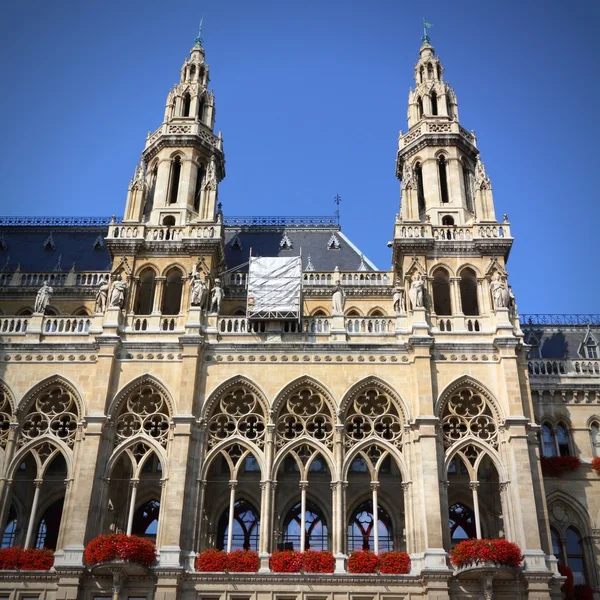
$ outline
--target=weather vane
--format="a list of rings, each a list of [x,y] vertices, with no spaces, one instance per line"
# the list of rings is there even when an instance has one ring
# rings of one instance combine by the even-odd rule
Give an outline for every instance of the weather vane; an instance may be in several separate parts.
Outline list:
[[[200,46],[202,46],[203,41],[201,36],[202,36],[203,16],[202,16],[199,23],[198,33],[196,38],[195,41],[195,45]]]
[[[335,199],[334,197],[334,202],[337,206],[337,207],[335,211],[335,215],[338,219],[339,221],[340,214],[340,210],[339,206],[342,200],[339,194],[336,194]]]
[[[427,33],[427,29],[431,28],[434,24],[428,23],[423,17],[423,34],[422,41],[425,43],[429,43],[430,39]]]

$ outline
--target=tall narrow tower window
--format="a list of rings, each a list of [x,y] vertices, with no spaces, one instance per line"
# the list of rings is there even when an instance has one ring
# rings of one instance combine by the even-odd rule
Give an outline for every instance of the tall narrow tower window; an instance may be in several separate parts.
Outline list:
[[[448,272],[442,268],[438,268],[433,275],[433,284],[434,310],[437,315],[451,315],[450,284]]]
[[[423,102],[421,97],[418,97],[417,102],[417,115],[418,119],[421,119],[423,115]]]
[[[196,70],[195,65],[191,65],[190,68],[189,74],[190,80],[193,80],[196,73]]]
[[[140,275],[134,312],[138,315],[149,315],[152,311],[154,299],[155,283],[155,272],[151,269],[145,269]]]
[[[182,116],[186,117],[190,116],[191,98],[190,94],[186,93],[183,97],[182,102]]]
[[[201,163],[197,168],[195,189],[194,196],[194,208],[195,212],[199,212],[202,187],[202,182],[204,175],[204,167]]]
[[[425,203],[423,181],[422,168],[420,163],[416,163],[414,169],[417,182],[417,189],[418,207],[421,214],[425,209]]]
[[[477,316],[479,313],[477,295],[477,278],[475,273],[471,268],[466,268],[461,272],[460,287],[462,310],[463,313],[468,316]]]
[[[151,212],[153,207],[156,187],[157,173],[158,169],[158,165],[155,165],[151,172],[149,180],[149,184],[143,213],[144,217],[148,217]]]
[[[466,206],[469,211],[473,210],[472,194],[471,183],[471,178],[469,170],[466,165],[462,163],[463,182],[465,193]]]
[[[199,102],[198,107],[198,117],[201,122],[205,121],[204,120],[205,104],[205,99],[206,98],[202,97]]]
[[[169,191],[169,196],[168,203],[173,204],[177,202],[179,184],[180,180],[181,168],[181,159],[178,155],[174,160],[172,164],[171,173],[171,177]]]
[[[166,276],[165,285],[163,295],[161,312],[165,315],[175,315],[179,314],[181,306],[181,301],[183,286],[182,273],[177,269],[175,268],[170,270]]]
[[[433,79],[434,72],[433,67],[433,66],[430,62],[427,66],[427,71],[428,79]]]
[[[449,201],[448,189],[447,180],[447,165],[445,157],[441,156],[438,161],[439,179],[441,195],[441,199],[442,203],[448,203]]]
[[[424,77],[424,68],[422,65],[419,70],[419,83],[423,83]]]
[[[431,107],[432,115],[438,115],[438,102],[437,95],[435,91],[432,91],[431,96]]]
[[[437,72],[437,78],[441,80],[441,66],[438,64],[436,68]]]

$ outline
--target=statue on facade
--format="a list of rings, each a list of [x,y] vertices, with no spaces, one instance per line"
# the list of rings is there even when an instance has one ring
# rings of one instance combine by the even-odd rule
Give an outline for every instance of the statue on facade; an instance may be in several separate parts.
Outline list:
[[[475,183],[476,189],[491,189],[491,183],[489,178],[486,173],[484,165],[479,155],[478,154],[475,170]]]
[[[199,272],[196,271],[192,273],[191,286],[190,305],[198,307],[203,308],[205,305],[207,294],[207,290],[205,282],[202,278]]]
[[[495,308],[508,308],[510,299],[508,290],[507,290],[506,286],[501,279],[500,275],[497,271],[493,277],[490,286],[491,291],[494,305]]]
[[[406,312],[406,305],[405,300],[404,289],[398,286],[394,288],[393,299],[393,308],[396,314],[402,314]]]
[[[413,170],[411,166],[407,160],[403,164],[402,181],[404,185],[405,189],[414,189],[414,181]]]
[[[134,189],[143,190],[145,183],[145,171],[143,162],[136,165],[134,175],[130,183],[131,188]]]
[[[53,293],[53,288],[48,285],[47,281],[44,281],[42,285],[38,291],[36,296],[34,312],[44,314]]]
[[[424,287],[425,283],[420,273],[416,273],[412,279],[411,286],[409,291],[409,295],[413,311],[416,308],[424,308]]]
[[[208,168],[205,179],[205,189],[212,190],[216,190],[217,182],[217,173],[216,160],[214,155],[212,155],[209,162]]]
[[[107,279],[102,279],[96,294],[95,303],[95,313],[103,314],[106,310],[109,288],[109,283]]]
[[[224,290],[222,289],[220,279],[216,278],[215,281],[214,286],[211,292],[211,314],[219,314],[220,312],[222,301],[224,297]]]
[[[113,308],[117,308],[122,309],[125,303],[125,296],[128,289],[128,284],[122,280],[121,274],[119,273],[113,283],[110,295],[109,307]]]
[[[338,283],[335,288],[332,295],[332,316],[343,316],[344,312],[345,297],[345,293],[343,289],[339,283]]]

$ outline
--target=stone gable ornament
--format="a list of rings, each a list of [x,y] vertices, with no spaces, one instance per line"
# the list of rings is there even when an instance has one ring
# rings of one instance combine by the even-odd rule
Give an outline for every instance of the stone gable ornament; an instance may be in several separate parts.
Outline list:
[[[38,291],[36,296],[34,312],[40,314],[44,314],[53,293],[53,288],[48,285],[47,281],[44,282]]]
[[[211,292],[211,314],[216,314],[217,316],[220,312],[222,301],[225,295],[223,290],[221,286],[221,282],[219,278],[216,278],[215,281],[214,286]]]
[[[120,273],[118,273],[113,283],[110,295],[109,307],[114,308],[123,309],[125,302],[125,298],[128,288],[128,284],[122,280],[122,277]]]
[[[412,278],[412,280],[409,292],[409,296],[413,310],[416,308],[424,308],[424,285],[425,283],[420,273],[416,273]]]
[[[95,313],[99,314],[103,314],[106,310],[108,295],[110,286],[107,278],[101,280],[96,294],[95,301]]]

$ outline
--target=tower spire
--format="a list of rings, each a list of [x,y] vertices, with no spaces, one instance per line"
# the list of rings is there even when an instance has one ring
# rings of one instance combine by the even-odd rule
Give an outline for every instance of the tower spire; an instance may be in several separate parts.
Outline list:
[[[199,25],[198,32],[194,42],[194,46],[197,46],[202,47],[203,40],[202,39],[203,15],[200,20]]]
[[[425,18],[423,16],[423,32],[422,41],[425,45],[425,43],[430,43],[430,39],[428,35],[427,30],[433,26],[433,24],[427,22]]]

